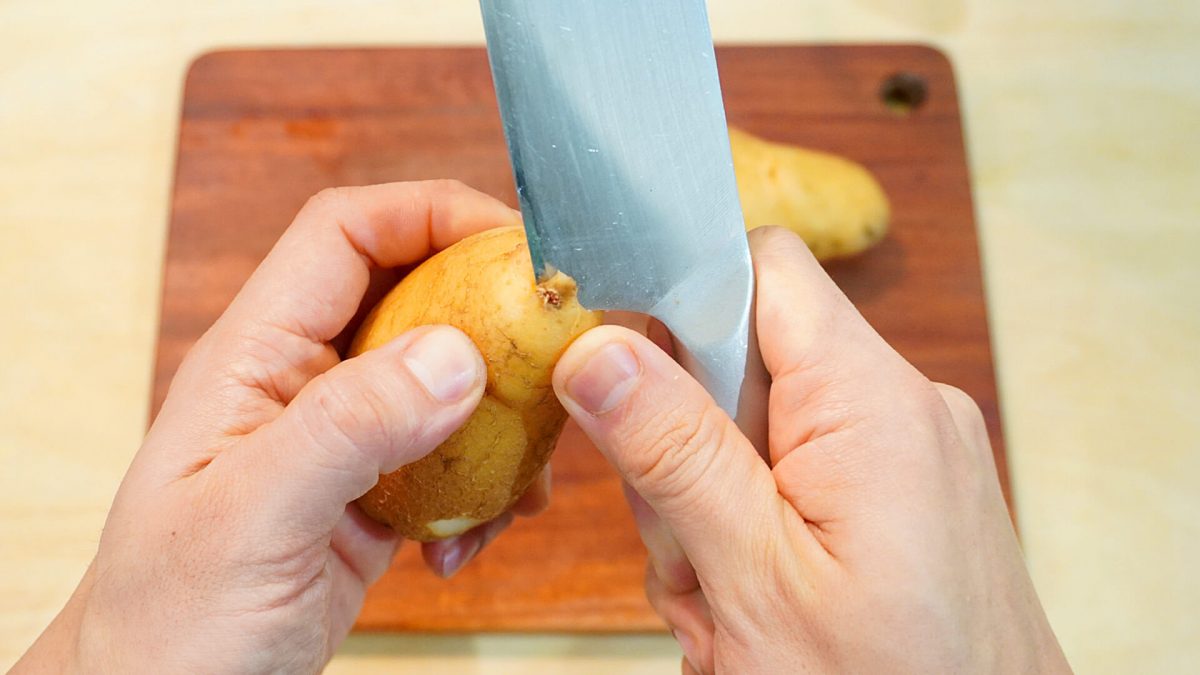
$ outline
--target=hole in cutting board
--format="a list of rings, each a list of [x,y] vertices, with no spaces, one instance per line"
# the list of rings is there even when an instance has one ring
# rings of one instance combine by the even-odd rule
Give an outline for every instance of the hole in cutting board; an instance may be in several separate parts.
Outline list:
[[[923,106],[928,97],[928,86],[925,78],[917,74],[909,72],[899,72],[885,79],[881,86],[879,96],[882,103],[888,110],[900,116],[907,116]]]

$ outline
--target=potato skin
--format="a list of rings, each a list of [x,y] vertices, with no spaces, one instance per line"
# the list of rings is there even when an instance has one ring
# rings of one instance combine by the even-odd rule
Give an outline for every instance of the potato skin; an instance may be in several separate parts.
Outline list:
[[[522,495],[548,460],[567,417],[551,388],[553,366],[574,338],[600,323],[601,314],[579,306],[573,281],[561,274],[536,286],[523,228],[507,226],[473,235],[431,257],[404,278],[368,315],[351,344],[350,357],[379,346],[406,331],[422,325],[447,324],[462,330],[478,347],[488,368],[484,398],[468,421],[427,457],[381,477],[379,483],[358,501],[367,515],[394,528],[401,536],[426,542],[446,538],[502,514]]]
[[[735,173],[747,229],[768,225],[781,225],[793,230],[804,240],[817,258],[823,260],[850,256],[862,252],[882,239],[888,229],[890,209],[885,193],[870,172],[860,165],[839,156],[766,140],[734,127],[729,128]]]

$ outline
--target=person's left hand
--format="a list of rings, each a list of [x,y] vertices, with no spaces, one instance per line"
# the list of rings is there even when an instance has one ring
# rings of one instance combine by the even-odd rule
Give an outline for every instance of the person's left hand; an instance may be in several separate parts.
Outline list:
[[[320,669],[351,627],[369,585],[385,572],[400,541],[391,531],[367,519],[354,503],[384,473],[424,456],[464,422],[482,397],[484,361],[466,336],[451,327],[420,327],[380,348],[343,362],[334,345],[344,339],[364,300],[389,285],[386,271],[416,262],[476,231],[521,222],[518,212],[456,182],[440,181],[328,190],[311,199],[222,316],[185,357],[162,408],[119,489],[93,561],[69,603],[15,669],[102,672],[311,672]],[[509,513],[456,539],[424,546],[424,559],[441,576],[452,574],[512,520]],[[547,481],[538,481],[514,510],[527,515],[545,508]]]

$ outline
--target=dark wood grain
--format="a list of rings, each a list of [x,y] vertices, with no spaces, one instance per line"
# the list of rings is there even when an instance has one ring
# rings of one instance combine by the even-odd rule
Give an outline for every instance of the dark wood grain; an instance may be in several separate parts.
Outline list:
[[[485,54],[480,48],[325,50],[231,51],[207,54],[193,63],[186,80],[164,281],[160,335],[152,407],[156,412],[184,353],[221,312],[309,195],[329,186],[454,177],[515,204],[515,197]],[[894,228],[883,244],[860,258],[829,266],[831,274],[883,336],[931,378],[956,384],[975,397],[984,411],[1007,495],[1007,481],[969,181],[952,68],[939,52],[920,46],[788,47],[723,47],[718,53],[730,121],[760,135],[844,154],[865,164],[879,177],[894,206]],[[382,581],[371,590],[357,627],[367,630],[538,630],[625,631],[662,629],[641,595],[644,556],[613,473],[575,427],[567,429],[554,460],[554,504],[542,518],[519,522],[470,567],[451,581],[439,581],[421,567],[415,546],[406,547]],[[890,113],[878,98],[882,81],[899,70],[914,73],[928,82],[928,100],[909,116]]]

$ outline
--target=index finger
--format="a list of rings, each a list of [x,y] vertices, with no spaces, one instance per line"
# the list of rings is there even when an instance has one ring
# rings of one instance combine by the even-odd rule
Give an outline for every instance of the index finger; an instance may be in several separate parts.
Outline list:
[[[815,259],[799,236],[781,228],[761,228],[749,233],[757,281],[757,326],[761,355],[772,380],[770,399],[770,460],[775,466],[801,444],[835,430],[844,420],[846,412],[890,408],[898,394],[894,379],[908,375],[911,370],[869,325]]]
[[[758,285],[756,319],[762,356],[772,379],[769,407],[770,456],[778,490],[805,520],[822,529],[854,513],[891,513],[913,493],[913,486],[899,477],[913,475],[912,466],[938,462],[921,454],[936,445],[930,440],[929,401],[933,397],[941,401],[932,385],[880,337],[833,282],[796,235],[778,228],[761,228],[750,234]]]
[[[520,214],[494,198],[452,179],[327,189],[310,199],[222,316],[221,322],[246,326],[264,324],[323,344],[334,338],[351,321],[367,289],[371,268],[389,268],[417,262],[473,233],[495,227],[520,224]]]

